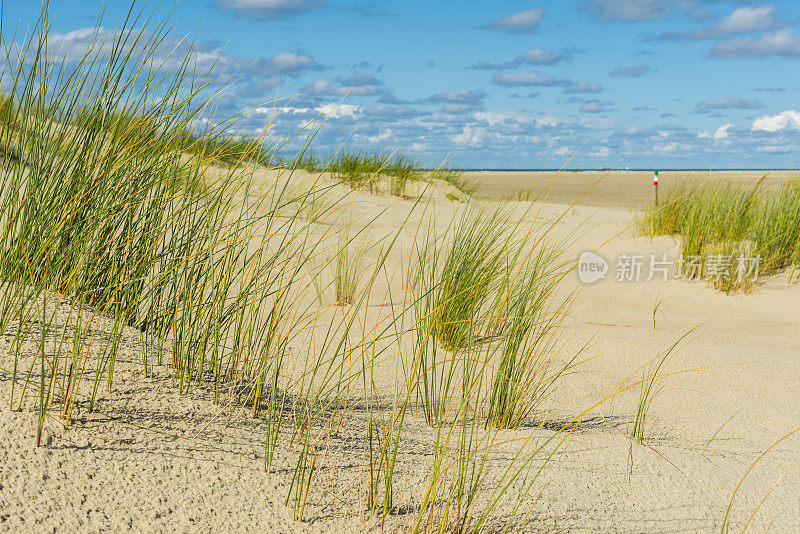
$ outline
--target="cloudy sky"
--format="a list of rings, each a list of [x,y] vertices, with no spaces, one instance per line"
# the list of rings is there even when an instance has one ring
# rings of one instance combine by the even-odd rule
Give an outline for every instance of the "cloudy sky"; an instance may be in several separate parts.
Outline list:
[[[574,153],[570,168],[800,168],[800,17],[800,1],[786,0],[770,2],[695,0],[422,1],[298,0],[183,0],[176,9],[172,38],[197,38],[202,59],[219,58],[218,64],[230,73],[247,70],[219,101],[222,111],[256,110],[248,124],[253,130],[264,126],[271,101],[279,96],[281,113],[272,126],[274,135],[293,133],[321,112],[331,114],[313,144],[324,152],[339,146],[411,151],[433,165],[448,156],[457,165],[473,168],[558,168]],[[50,0],[55,40],[71,41],[76,49],[95,23],[101,0]],[[38,11],[28,0],[5,0],[4,33],[11,23],[26,26]],[[124,19],[127,1],[110,1],[101,25],[110,32]]]

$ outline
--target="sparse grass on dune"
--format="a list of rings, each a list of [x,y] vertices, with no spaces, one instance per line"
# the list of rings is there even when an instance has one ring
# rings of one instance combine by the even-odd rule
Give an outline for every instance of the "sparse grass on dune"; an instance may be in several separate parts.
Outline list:
[[[686,183],[667,190],[660,206],[648,206],[639,216],[638,226],[641,233],[648,236],[675,235],[681,236],[681,246],[684,259],[693,258],[701,265],[707,265],[709,258],[724,260],[713,275],[713,283],[718,289],[729,292],[741,289],[748,291],[752,284],[742,271],[741,258],[761,258],[757,273],[764,276],[800,266],[800,183],[792,180],[778,187],[770,187],[763,178],[756,186],[748,187],[723,181],[703,183]],[[709,275],[708,271],[695,270],[684,274],[697,278]]]
[[[649,421],[648,416],[652,402],[665,386],[665,379],[670,375],[664,370],[674,356],[675,350],[688,333],[666,350],[647,363],[642,369],[642,377],[639,383],[639,392],[633,421],[629,424],[628,435],[631,440],[638,445],[642,445],[649,439],[648,428]]]
[[[298,153],[295,157],[294,160],[289,162],[289,164],[279,162],[279,165],[303,169],[310,173],[316,173],[321,172],[324,168],[324,162],[310,149],[306,148]]]
[[[441,180],[457,188],[462,193],[471,197],[477,189],[477,184],[456,169],[442,166],[427,171],[423,164],[409,155],[399,152],[370,152],[340,149],[331,156],[323,157],[307,146],[294,155],[287,155],[285,149],[264,143],[262,138],[250,135],[240,134],[233,136],[222,133],[200,135],[187,131],[175,132],[169,146],[174,150],[199,156],[206,162],[222,163],[233,166],[250,165],[289,170],[301,169],[313,174],[324,172],[330,173],[331,177],[354,188],[366,188],[372,193],[380,181],[387,181],[387,191],[394,196],[405,196],[409,184],[430,179]],[[100,124],[103,130],[107,131],[119,128],[128,138],[155,137],[149,121],[116,112],[112,118],[104,122],[94,119],[88,123]]]
[[[555,432],[539,441],[523,431],[515,441],[513,457],[498,464],[495,451],[503,445],[499,429],[514,428],[529,420],[532,412],[571,363],[557,362],[554,344],[556,327],[571,299],[560,300],[551,293],[561,276],[570,270],[560,261],[555,247],[541,245],[542,231],[528,231],[530,240],[514,238],[507,232],[520,229],[503,210],[470,206],[449,222],[447,236],[438,234],[435,217],[420,232],[414,246],[414,264],[408,271],[414,342],[405,364],[409,378],[405,387],[396,392],[389,406],[376,413],[369,428],[370,508],[384,517],[393,507],[399,470],[396,463],[405,446],[404,429],[411,415],[410,408],[415,400],[434,435],[433,464],[426,472],[426,482],[409,529],[413,532],[476,532],[498,528],[517,528],[521,504],[529,494],[539,472],[530,462],[547,448],[557,449],[568,433]],[[498,523],[493,513],[511,502],[512,507]]]
[[[452,185],[466,195],[471,196],[475,194],[479,188],[479,183],[468,177],[458,169],[445,167],[437,167],[430,172],[427,177],[441,180]]]
[[[422,179],[420,164],[408,156],[401,153],[388,154],[380,152],[349,151],[341,149],[328,159],[326,167],[331,174],[333,178],[348,184],[354,188],[361,188],[366,187],[373,191],[376,181],[387,175],[390,181],[390,191],[397,196],[405,195],[406,186],[409,181],[417,181]]]
[[[532,191],[529,189],[520,189],[509,195],[504,200],[513,201],[520,201],[518,202],[527,201],[532,201]]]
[[[202,388],[216,404],[252,413],[263,449],[264,477],[286,477],[282,500],[297,523],[335,512],[364,518],[365,527],[418,532],[517,531],[538,499],[532,494],[539,475],[582,417],[616,395],[615,391],[580,413],[555,418],[544,402],[576,364],[560,334],[575,295],[559,284],[572,267],[562,256],[563,245],[528,212],[512,214],[501,206],[459,205],[452,219],[427,204],[409,252],[395,247],[424,203],[421,194],[382,236],[372,224],[389,209],[390,201],[351,226],[352,200],[358,193],[320,176],[326,171],[358,190],[380,176],[390,178],[390,193],[404,196],[412,181],[431,188],[437,178],[468,192],[473,185],[454,169],[427,170],[417,160],[398,154],[344,152],[326,160],[307,147],[288,157],[282,145],[264,145],[264,138],[232,135],[238,116],[200,131],[194,127],[216,91],[203,73],[195,73],[193,52],[160,72],[158,47],[169,25],[133,9],[128,20],[103,47],[89,47],[78,64],[6,59],[5,72],[13,80],[7,101],[0,101],[0,120],[14,125],[0,130],[0,145],[24,157],[0,161],[0,329],[8,340],[0,371],[11,380],[7,407],[36,415],[38,445],[47,445],[45,420],[51,417],[65,426],[78,424],[77,410],[102,413],[113,394],[116,409],[148,412],[113,387],[119,365],[147,377],[168,371],[179,395],[192,395]],[[687,233],[687,222],[702,221],[708,231],[687,241],[699,252],[725,240],[752,241],[773,260],[770,270],[797,262],[798,189],[790,186],[770,197],[731,190],[713,192],[691,205],[676,201],[650,233]],[[646,437],[645,420],[666,360],[661,360],[644,376],[633,440]],[[34,56],[48,49],[49,22],[46,9],[26,44]],[[401,301],[392,292],[393,275],[409,280]],[[391,251],[401,256],[399,276],[387,265]],[[299,168],[317,174],[301,184],[292,177]],[[706,214],[707,205],[725,198],[725,210]],[[745,214],[745,224],[724,227],[725,220]],[[396,373],[385,387],[387,365]],[[333,302],[323,302],[324,291],[333,291]],[[756,216],[760,208],[770,215],[767,221]]]
[[[545,244],[540,232],[531,232],[511,220],[507,211],[467,208],[453,224],[448,244],[431,225],[418,245],[413,284],[419,296],[414,307],[417,362],[415,380],[418,384],[418,398],[429,425],[446,421],[459,396],[471,395],[474,388],[488,387],[492,394],[485,399],[486,424],[501,428],[518,427],[544,398],[555,381],[570,365],[556,363],[555,333],[571,302],[570,297],[554,297],[555,288],[569,269],[560,257],[558,247]]]
[[[332,177],[355,188],[366,188],[374,192],[378,181],[388,180],[388,191],[394,196],[404,196],[410,184],[433,179],[440,180],[450,184],[466,195],[473,195],[476,189],[476,184],[456,169],[443,166],[427,171],[424,165],[410,155],[396,151],[392,153],[340,149],[333,155],[327,158],[319,158],[309,151],[297,165],[311,172],[324,170],[330,172]]]
[[[366,247],[364,243],[355,243],[347,226],[344,232],[339,237],[335,257],[335,272],[334,283],[336,304],[341,306],[351,304],[355,301],[365,270],[365,259]]]
[[[225,137],[223,128],[194,132],[192,126],[213,92],[192,69],[192,51],[169,74],[158,71],[158,45],[167,25],[148,26],[149,13],[134,11],[109,47],[89,47],[79,64],[6,60],[5,71],[16,81],[9,96],[15,107],[18,131],[2,130],[2,144],[25,156],[24,166],[5,160],[0,181],[0,328],[11,337],[9,359],[12,409],[35,406],[40,445],[48,415],[71,425],[76,407],[95,411],[111,388],[124,332],[140,338],[142,374],[149,375],[155,365],[170,368],[180,395],[201,387],[213,393],[214,402],[247,406],[263,425],[265,470],[276,477],[275,454],[280,447],[288,452],[286,505],[302,520],[328,445],[345,418],[352,418],[353,407],[368,405],[369,478],[364,482],[372,511],[385,518],[394,512],[396,478],[412,476],[396,462],[407,449],[402,430],[422,378],[434,370],[414,351],[411,378],[400,376],[389,406],[371,381],[376,363],[388,350],[403,348],[403,317],[413,308],[419,309],[417,333],[425,323],[451,354],[445,361],[456,376],[439,407],[427,407],[437,422],[435,456],[422,502],[416,510],[414,530],[476,531],[488,525],[502,500],[511,500],[510,521],[535,478],[524,471],[539,450],[523,437],[509,460],[496,457],[497,427],[519,427],[567,366],[554,362],[551,349],[562,307],[551,308],[550,294],[564,270],[549,247],[527,251],[528,241],[511,240],[505,233],[512,229],[507,214],[475,211],[455,222],[457,239],[451,249],[439,250],[434,231],[424,238],[419,292],[384,312],[372,328],[359,323],[403,224],[370,249],[370,263],[362,262],[366,250],[352,245],[364,235],[347,235],[331,256],[324,229],[339,225],[350,198],[314,184],[298,188],[282,177],[257,183],[249,163],[273,154],[254,139]],[[413,160],[395,155],[389,165],[378,155],[339,158],[333,168],[349,181],[361,181],[366,169],[395,176],[398,195],[404,180],[417,180],[424,170]],[[321,272],[333,267],[338,306],[330,311],[313,298]],[[28,42],[32,55],[47,49],[49,26],[46,7]],[[303,165],[326,168],[311,152],[301,151],[286,174]],[[204,172],[217,161],[227,163],[212,180]]]

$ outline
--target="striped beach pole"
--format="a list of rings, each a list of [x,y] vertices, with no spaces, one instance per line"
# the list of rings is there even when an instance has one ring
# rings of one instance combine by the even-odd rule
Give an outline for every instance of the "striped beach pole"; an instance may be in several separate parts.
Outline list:
[[[654,193],[655,205],[658,206],[658,193],[659,183],[658,170],[654,170],[653,183],[654,189]]]

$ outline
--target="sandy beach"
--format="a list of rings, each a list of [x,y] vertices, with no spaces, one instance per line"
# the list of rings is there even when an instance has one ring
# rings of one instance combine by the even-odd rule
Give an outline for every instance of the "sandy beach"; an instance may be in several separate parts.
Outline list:
[[[559,171],[472,171],[465,173],[483,185],[479,194],[482,199],[499,200],[520,196],[534,198],[550,183],[544,202],[568,204],[575,202],[583,205],[603,207],[638,208],[653,200],[653,171],[575,171],[563,170]],[[764,184],[773,186],[798,177],[793,171],[666,171],[660,170],[659,175],[660,187],[664,188],[688,182],[702,182],[722,180],[747,185],[754,185],[764,178]]]
[[[581,362],[564,377],[522,427],[497,431],[498,458],[515,455],[517,440],[561,436],[564,423],[576,419],[574,430],[545,445],[526,468],[531,473],[543,468],[523,503],[515,531],[718,532],[733,496],[732,525],[749,524],[754,531],[793,532],[800,528],[799,471],[795,467],[798,438],[779,439],[796,429],[800,381],[800,316],[800,287],[781,275],[766,278],[751,295],[725,295],[703,283],[679,279],[621,282],[614,280],[613,259],[623,254],[677,255],[676,239],[638,237],[632,228],[634,203],[646,200],[647,183],[633,190],[630,184],[648,181],[644,174],[614,175],[570,209],[570,194],[597,176],[585,173],[557,178],[547,203],[510,202],[505,205],[521,220],[539,221],[570,242],[566,255],[574,259],[584,250],[595,250],[613,264],[608,279],[582,286],[573,272],[562,281],[560,291],[578,291],[574,305],[559,331],[562,358],[579,353]],[[366,510],[363,491],[367,460],[363,410],[357,397],[338,428],[319,448],[314,483],[305,501],[304,519],[298,522],[286,505],[294,448],[285,440],[278,446],[271,474],[264,471],[265,426],[246,407],[214,402],[212,391],[195,388],[179,396],[169,365],[153,366],[151,376],[143,376],[137,332],[129,328],[124,334],[110,394],[102,390],[94,413],[79,407],[66,429],[55,413],[46,420],[43,447],[37,447],[34,403],[25,403],[20,411],[0,410],[0,530],[11,532],[75,531],[304,532],[404,531],[411,530],[433,457],[436,435],[418,413],[411,415],[404,433],[396,480],[395,512],[381,519]],[[402,271],[424,211],[415,200],[360,192],[350,208],[363,217],[376,217],[371,236],[389,235],[401,224],[407,226],[387,262],[387,272]],[[636,445],[627,435],[640,386],[624,388],[638,380],[649,362],[680,340],[652,403],[646,445]],[[367,304],[359,330],[366,330],[403,297],[403,277],[395,273]],[[390,403],[405,353],[389,348],[373,373],[378,397]],[[485,179],[482,196],[495,199],[518,187],[535,187],[545,175],[498,173]],[[443,225],[465,206],[436,193],[426,205]],[[0,398],[10,399],[10,360],[2,360]],[[484,528],[501,528],[512,503],[504,502]],[[757,172],[736,177],[754,181]],[[11,338],[3,337],[5,355]]]
[[[800,519],[800,175],[795,169],[800,140],[796,63],[800,55],[800,16],[796,2],[609,0],[527,3],[258,0],[100,2],[0,2],[5,61],[0,69],[0,533],[365,533],[452,534],[518,533],[799,533]]]

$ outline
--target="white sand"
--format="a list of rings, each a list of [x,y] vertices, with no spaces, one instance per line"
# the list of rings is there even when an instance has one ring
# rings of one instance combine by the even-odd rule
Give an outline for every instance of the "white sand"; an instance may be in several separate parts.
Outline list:
[[[636,387],[593,409],[546,465],[524,508],[531,510],[521,531],[718,532],[733,492],[752,464],[777,440],[800,425],[800,285],[791,285],[783,274],[767,280],[751,295],[725,296],[696,281],[620,283],[609,279],[583,288],[562,332],[569,352],[589,343],[583,357],[596,356],[561,381],[543,409],[565,423],[604,399],[643,365],[695,327],[668,365],[673,374],[651,404],[648,445],[634,445],[625,434],[638,391]],[[284,444],[277,454],[274,473],[264,473],[264,425],[240,408],[214,405],[209,394],[195,389],[180,397],[167,367],[158,368],[153,379],[142,376],[135,333],[126,333],[126,357],[117,362],[112,395],[103,394],[97,413],[79,412],[66,430],[54,415],[47,421],[44,447],[35,448],[36,418],[32,397],[20,413],[7,410],[11,384],[5,372],[0,377],[0,517],[0,530],[12,532],[134,531],[245,532],[358,532],[381,527],[367,512],[357,486],[364,469],[364,418],[355,411],[318,457],[319,468],[302,522],[293,521],[292,510],[284,505],[290,481],[292,453]],[[800,532],[800,467],[789,470],[800,457],[800,433],[776,445],[752,470],[737,493],[732,514],[734,530],[739,531],[767,494],[750,526],[754,532]],[[627,208],[579,206],[557,222],[556,234],[574,236],[571,257],[613,239],[599,252],[612,261],[620,253],[677,254],[674,240],[637,238],[628,229],[632,216]],[[416,415],[406,428],[394,504],[413,510],[425,488],[435,433]],[[386,209],[370,235],[378,237],[398,227],[413,201],[365,194],[358,210]],[[378,387],[388,397],[394,384],[395,352],[378,371]],[[386,531],[409,529],[415,513],[387,517]],[[460,206],[439,195],[434,206],[444,223]],[[411,229],[392,254],[389,270],[398,267],[414,235]],[[502,439],[554,432],[531,427],[501,432]],[[541,215],[552,221],[567,209],[564,204],[548,204]],[[393,295],[403,295],[398,275],[390,287]],[[10,370],[11,361],[3,355],[0,368]],[[660,300],[660,308],[653,328],[653,309]],[[575,287],[578,279],[571,276],[564,284]],[[516,450],[508,445],[499,452],[510,455]],[[514,207],[521,212],[529,205],[521,202]]]

